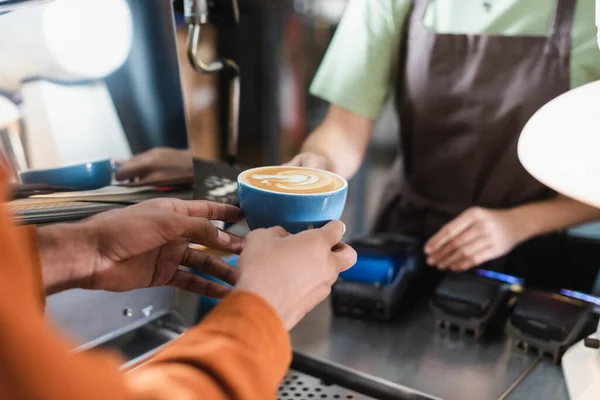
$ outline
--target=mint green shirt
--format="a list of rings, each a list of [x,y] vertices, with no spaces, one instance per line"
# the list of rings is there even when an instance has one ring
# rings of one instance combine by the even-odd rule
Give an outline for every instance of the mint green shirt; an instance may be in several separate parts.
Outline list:
[[[344,15],[311,87],[311,94],[370,119],[377,119],[381,113],[387,98],[395,84],[401,37],[412,0],[350,0]],[[551,28],[556,0],[490,0],[491,9],[487,11],[482,0],[432,0],[423,21],[426,27],[439,33],[472,34],[491,34],[513,36],[536,35],[547,35]],[[570,79],[572,88],[600,79],[600,53],[598,49],[594,0],[578,0],[572,33],[572,45],[570,63]]]

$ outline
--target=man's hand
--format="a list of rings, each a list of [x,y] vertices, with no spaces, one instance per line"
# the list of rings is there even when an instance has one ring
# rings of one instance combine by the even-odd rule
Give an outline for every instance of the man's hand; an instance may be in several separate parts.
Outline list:
[[[326,157],[313,153],[309,152],[305,152],[297,155],[290,161],[283,165],[288,166],[303,167],[317,169],[326,170],[330,170],[331,168],[328,161]]]
[[[74,287],[115,291],[126,291],[134,289],[168,285],[199,294],[219,298],[227,294],[230,288],[207,281],[192,273],[179,269],[180,265],[212,275],[230,284],[235,284],[234,269],[218,258],[189,247],[189,243],[201,244],[213,248],[239,253],[243,246],[243,239],[217,229],[210,221],[215,220],[234,222],[242,217],[237,207],[201,201],[185,201],[174,199],[160,199],[146,202],[123,209],[103,213],[79,223],[54,225],[39,229],[42,262],[47,292],[51,293]]]
[[[375,121],[338,106],[332,104],[324,120],[308,137],[302,146],[301,153],[285,165],[306,167],[327,170],[338,174],[349,180],[359,169],[364,159],[368,146]]]
[[[288,330],[294,327],[303,316],[327,297],[339,274],[356,263],[357,254],[351,247],[341,242],[345,227],[340,221],[334,221],[322,228],[303,232],[292,236],[280,227],[253,231],[247,237],[246,245],[238,263],[239,280],[235,289],[254,292],[266,300],[279,314]]]
[[[467,210],[439,230],[425,245],[425,252],[427,256],[427,263],[442,270],[449,269],[456,272],[464,271],[491,260],[501,257],[509,252],[519,243],[524,240],[526,235],[519,228],[519,221],[510,210],[490,210],[475,207]]]
[[[185,178],[193,176],[192,155],[188,150],[181,150],[170,148],[160,147],[162,148],[154,148],[146,152],[139,154],[124,162],[118,162],[118,168],[115,174],[115,178],[120,181],[132,180],[140,184],[157,182]]]

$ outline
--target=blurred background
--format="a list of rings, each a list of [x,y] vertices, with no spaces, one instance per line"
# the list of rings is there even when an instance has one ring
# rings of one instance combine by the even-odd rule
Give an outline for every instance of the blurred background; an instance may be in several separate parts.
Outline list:
[[[91,31],[89,41],[111,34],[110,40],[118,40],[127,57],[120,59],[115,49],[106,48],[106,54],[88,55],[90,64],[106,64],[105,75],[61,72],[49,77],[36,75],[38,69],[49,70],[48,63],[60,61],[41,51],[28,57],[16,57],[17,49],[4,57],[12,62],[0,69],[0,106],[1,147],[12,162],[17,180],[18,172],[33,168],[47,168],[105,157],[123,159],[155,147],[190,148],[195,157],[210,160],[224,159],[228,118],[227,74],[199,74],[188,64],[186,51],[187,29],[183,16],[183,2],[126,0],[131,12],[126,16],[116,0],[108,2],[95,13],[105,12],[107,18],[117,18],[120,11],[124,23],[99,27],[95,37]],[[326,113],[327,103],[308,95],[308,88],[349,0],[240,0],[239,5],[242,17],[238,28],[207,26],[203,28],[199,52],[201,58],[214,59],[217,54],[234,60],[240,65],[242,79],[239,148],[239,163],[250,166],[279,164],[292,158],[308,133],[318,125]],[[380,121],[365,165],[352,184],[345,218],[350,233],[365,232],[375,207],[385,168],[395,155],[396,120],[391,109]],[[75,9],[54,19],[62,30],[81,28]],[[175,43],[171,34],[172,5],[174,9]],[[28,76],[15,76],[14,71],[29,70]],[[18,13],[34,15],[36,7]],[[107,62],[109,58],[122,65],[117,68]],[[66,40],[71,32],[58,32],[66,36],[56,38]],[[22,20],[31,19],[32,15],[24,15]],[[4,23],[7,33],[11,27]]]
[[[349,0],[298,0],[290,1],[268,0],[241,0],[240,5],[241,21],[238,30],[224,29],[210,33],[214,39],[203,42],[208,55],[217,53],[234,59],[240,64],[242,77],[239,157],[241,163],[248,165],[276,165],[289,160],[296,154],[305,137],[323,120],[328,107],[327,103],[309,94],[308,89],[335,31]],[[366,232],[374,215],[387,167],[396,155],[397,122],[391,106],[378,123],[365,165],[351,183],[348,203],[344,217],[350,235]],[[187,107],[192,148],[195,155],[210,159],[224,156],[224,144],[228,110],[220,109],[216,98],[226,98],[227,92],[218,93],[218,78],[196,74],[186,62],[181,62],[182,81]],[[180,61],[184,60],[187,26],[178,24],[178,47],[180,51]],[[176,10],[181,11],[182,1],[175,1]]]

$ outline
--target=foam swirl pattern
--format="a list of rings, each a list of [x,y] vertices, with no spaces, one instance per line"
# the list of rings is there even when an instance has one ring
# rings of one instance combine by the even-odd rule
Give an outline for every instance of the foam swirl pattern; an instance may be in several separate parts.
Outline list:
[[[244,182],[252,186],[262,189],[286,193],[293,193],[314,194],[331,192],[341,188],[345,183],[335,175],[324,171],[304,169],[274,168],[266,168],[248,172],[244,177]]]

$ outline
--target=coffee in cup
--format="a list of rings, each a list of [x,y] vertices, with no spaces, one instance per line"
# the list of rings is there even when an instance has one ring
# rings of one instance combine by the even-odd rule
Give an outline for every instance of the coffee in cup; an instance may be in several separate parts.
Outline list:
[[[295,194],[318,194],[332,192],[341,188],[345,185],[345,181],[340,177],[332,173],[320,170],[312,169],[285,167],[265,167],[253,170],[242,174],[242,181],[246,184],[260,189],[282,193]]]
[[[332,220],[340,219],[345,205],[347,194],[347,183],[345,179],[336,174],[322,170],[300,167],[275,166],[255,168],[241,173],[238,178],[238,191],[241,208],[251,229],[281,226],[291,233],[296,233],[307,229],[320,227]]]

